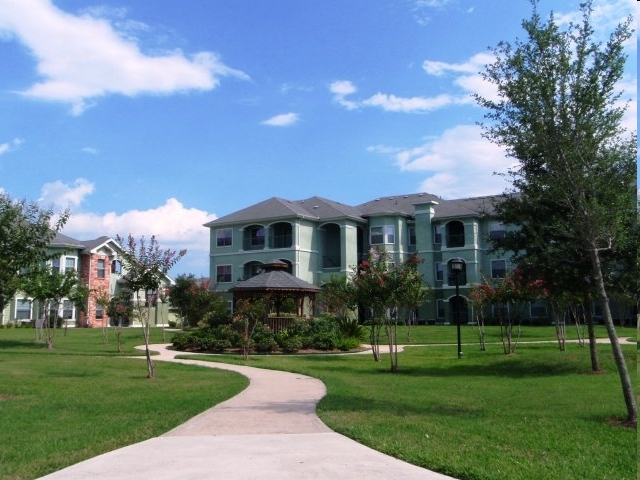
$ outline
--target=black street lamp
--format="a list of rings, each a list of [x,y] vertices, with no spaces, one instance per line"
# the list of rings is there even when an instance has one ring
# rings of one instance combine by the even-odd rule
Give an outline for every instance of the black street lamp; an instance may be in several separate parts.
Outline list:
[[[457,344],[458,358],[462,358],[461,343],[460,318],[460,308],[459,285],[459,274],[463,271],[464,267],[464,260],[460,258],[454,258],[450,260],[450,267],[455,278],[455,294],[456,292],[455,301],[455,321],[457,328]]]

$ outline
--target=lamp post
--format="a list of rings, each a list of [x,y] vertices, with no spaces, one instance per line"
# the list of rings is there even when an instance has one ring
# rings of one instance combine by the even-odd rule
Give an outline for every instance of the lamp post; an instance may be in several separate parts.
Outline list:
[[[457,329],[457,346],[458,358],[462,358],[461,343],[460,318],[459,276],[459,274],[463,271],[464,267],[464,260],[460,258],[454,258],[450,260],[450,266],[455,278],[455,294],[456,292],[455,301],[455,321]]]

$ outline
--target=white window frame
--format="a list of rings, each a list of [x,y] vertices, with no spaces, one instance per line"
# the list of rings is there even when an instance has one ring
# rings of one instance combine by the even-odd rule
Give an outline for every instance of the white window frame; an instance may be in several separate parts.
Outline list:
[[[29,319],[33,319],[33,299],[17,299],[15,306],[15,318],[18,320]],[[22,317],[18,315],[18,312],[27,312],[27,308],[20,308],[18,307],[29,304],[28,313],[28,317]]]
[[[216,247],[231,247],[233,244],[233,228],[222,228],[216,230]]]
[[[217,265],[216,268],[216,279],[217,283],[231,283],[233,278],[233,266],[230,264],[223,264],[221,265]],[[224,274],[226,278],[227,273],[220,273],[220,269],[225,268],[225,270],[228,266],[229,271],[228,276],[229,280],[220,280],[220,277]]]
[[[64,269],[64,273],[71,271],[76,272],[77,272],[78,268],[78,258],[73,256],[65,256]],[[73,266],[69,266],[68,264],[71,260],[73,262]]]
[[[370,227],[370,244],[372,245],[395,244],[395,225],[381,225],[379,226],[374,226]],[[375,229],[376,233],[373,233]]]
[[[106,259],[97,259],[97,263],[96,272],[97,278],[103,279],[106,278],[106,268],[107,263]]]
[[[491,278],[506,278],[507,268],[507,264],[505,259],[494,259],[492,260],[491,261]],[[499,262],[502,262],[504,265],[504,269],[502,269],[503,273],[502,276],[495,275],[496,270],[493,265]]]

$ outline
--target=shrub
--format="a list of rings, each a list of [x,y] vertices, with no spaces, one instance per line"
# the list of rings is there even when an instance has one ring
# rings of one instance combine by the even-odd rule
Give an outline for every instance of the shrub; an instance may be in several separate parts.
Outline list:
[[[268,353],[272,352],[278,348],[278,345],[274,337],[273,333],[268,326],[261,322],[258,322],[255,327],[252,337],[254,344],[254,348],[260,353]]]
[[[323,350],[329,350],[337,348],[338,343],[341,337],[338,324],[335,318],[330,316],[323,316],[312,321],[311,326],[312,333],[311,346],[316,349]]]
[[[284,353],[295,353],[299,351],[303,346],[303,341],[301,337],[296,335],[297,336],[286,336],[282,338],[278,343]]]
[[[337,348],[342,351],[347,351],[351,350],[356,349],[361,345],[362,341],[360,338],[352,337],[341,337],[338,342]]]

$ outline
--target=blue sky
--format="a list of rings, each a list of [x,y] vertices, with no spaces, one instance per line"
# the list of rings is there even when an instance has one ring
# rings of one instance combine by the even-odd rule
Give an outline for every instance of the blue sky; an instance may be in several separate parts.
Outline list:
[[[493,94],[478,74],[491,59],[488,47],[523,36],[521,20],[530,16],[531,6],[527,0],[127,0],[0,0],[0,59],[5,66],[0,77],[0,189],[16,199],[39,200],[44,207],[69,208],[72,215],[63,233],[82,240],[107,235],[157,236],[162,247],[189,249],[172,273],[208,274],[208,231],[201,224],[273,196],[295,200],[317,195],[354,206],[377,197],[425,191],[448,199],[501,193],[508,185],[493,172],[504,172],[513,162],[500,149],[481,138],[476,124],[484,114],[469,96],[474,93]],[[627,14],[636,15],[638,4],[633,0],[594,0],[594,25],[604,36]],[[623,86],[629,107],[625,123],[631,130],[637,129],[637,43],[627,45],[629,60]],[[545,18],[552,10],[560,24],[575,18],[579,0],[541,0],[539,9]]]

